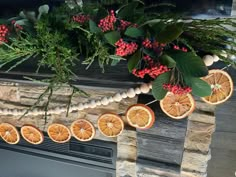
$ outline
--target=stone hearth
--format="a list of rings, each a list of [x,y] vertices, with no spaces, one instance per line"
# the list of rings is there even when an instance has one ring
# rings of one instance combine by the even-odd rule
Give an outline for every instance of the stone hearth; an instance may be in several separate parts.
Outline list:
[[[181,149],[181,151],[176,151],[179,161],[175,164],[181,164],[181,171],[170,169],[167,162],[163,167],[162,162],[154,163],[147,163],[143,162],[139,155],[145,156],[145,148],[148,152],[148,147],[141,146],[147,141],[144,137],[148,137],[150,139],[149,135],[142,132],[137,131],[126,124],[124,132],[117,138],[107,138],[100,134],[97,129],[95,139],[116,142],[117,144],[117,154],[116,171],[117,177],[175,177],[179,176],[184,177],[203,177],[207,176],[207,163],[211,156],[210,151],[211,138],[215,128],[215,119],[214,114],[215,108],[197,100],[196,109],[194,113],[188,118],[187,127],[182,127],[182,137],[184,144],[177,147]],[[126,99],[119,103],[113,103],[105,107],[100,106],[94,109],[88,109],[78,112],[72,112],[66,118],[66,113],[59,115],[49,115],[46,124],[43,116],[26,116],[19,121],[19,116],[0,115],[0,122],[8,122],[20,128],[24,124],[33,124],[45,132],[49,124],[57,122],[62,123],[68,126],[75,120],[81,118],[85,118],[89,120],[97,127],[96,121],[99,115],[106,112],[113,112],[117,113],[124,112],[128,106],[137,103],[137,97],[130,99]],[[26,109],[33,105],[39,96],[46,88],[46,86],[31,84],[22,84],[18,83],[0,82],[0,109],[10,109],[14,108],[21,109]],[[110,96],[120,90],[118,89],[99,89],[91,87],[82,87],[92,97],[88,98],[75,95],[72,100],[72,104],[75,103],[88,101],[88,99],[97,99],[106,96]],[[64,106],[68,103],[72,90],[67,87],[63,87],[63,88],[56,90],[53,95],[49,107]],[[40,102],[39,106],[45,105],[47,96]],[[155,148],[163,147],[160,144],[156,144]],[[173,147],[169,150],[174,152],[177,149]],[[149,133],[155,131],[154,126]],[[167,143],[172,140],[166,139]],[[166,132],[170,131],[167,127]],[[178,126],[175,131],[178,132]],[[159,126],[158,122],[155,123]]]

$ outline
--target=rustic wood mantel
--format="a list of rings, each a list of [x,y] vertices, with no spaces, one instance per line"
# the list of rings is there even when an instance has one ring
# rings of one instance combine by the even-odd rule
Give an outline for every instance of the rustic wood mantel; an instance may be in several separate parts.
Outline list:
[[[189,119],[175,120],[168,118],[161,110],[157,101],[149,106],[155,111],[156,117],[155,125],[151,129],[144,131],[136,130],[130,127],[126,124],[124,133],[117,138],[107,138],[101,135],[98,130],[95,139],[104,141],[108,141],[117,143],[116,177],[123,177],[127,176],[136,177],[147,177],[152,176],[183,177],[206,176],[207,163],[210,158],[209,147],[211,140],[211,135],[214,130],[214,109],[197,99],[197,109]],[[138,86],[141,82],[126,71],[126,63],[121,63],[114,68],[106,69],[106,73],[101,73],[101,69],[93,66],[88,70],[80,69],[77,70],[78,78],[74,83],[91,95],[91,97],[87,98],[76,95],[72,98],[72,103],[86,102],[92,99],[98,99],[104,96],[111,96],[120,91],[120,92],[130,88]],[[37,75],[33,74],[33,68],[26,64],[20,68],[26,69],[17,69],[9,73],[1,72],[0,87],[0,108],[10,108],[26,109],[33,105],[41,93],[46,89],[46,85],[25,80],[23,76],[39,79],[51,77],[50,73],[45,72]],[[34,124],[45,132],[48,125],[54,122],[60,122],[68,126],[75,120],[79,118],[85,118],[91,121],[97,127],[96,121],[99,115],[108,111],[117,113],[123,112],[131,105],[138,102],[144,104],[155,99],[150,95],[141,95],[138,97],[125,99],[119,103],[113,103],[107,106],[101,106],[94,109],[87,109],[83,111],[75,112],[70,113],[67,118],[65,113],[58,115],[48,115],[48,119],[45,125],[43,116],[27,116],[19,121],[19,117],[7,115],[6,116],[0,115],[0,122],[9,122],[19,127],[27,123]],[[52,97],[49,107],[64,106],[68,103],[72,89],[68,87],[64,87],[55,91]],[[46,98],[40,102],[39,107],[44,106],[47,100]]]

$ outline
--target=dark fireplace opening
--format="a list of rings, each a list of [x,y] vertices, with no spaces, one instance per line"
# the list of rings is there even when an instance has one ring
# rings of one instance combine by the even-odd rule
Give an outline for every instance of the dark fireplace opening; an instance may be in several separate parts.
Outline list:
[[[1,140],[0,143],[0,154],[1,158],[0,167],[1,172],[0,177],[115,177],[116,167],[117,147],[116,143],[109,142],[97,140],[93,140],[90,142],[80,142],[73,138],[67,143],[61,144],[55,143],[49,139],[45,134],[45,138],[43,143],[39,145],[32,145],[28,143],[22,139],[17,145],[11,145],[7,144]]]

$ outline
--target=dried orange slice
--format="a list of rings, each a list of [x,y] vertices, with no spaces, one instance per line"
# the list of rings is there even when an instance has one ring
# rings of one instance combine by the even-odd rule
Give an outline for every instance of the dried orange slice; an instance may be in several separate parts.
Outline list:
[[[186,117],[192,113],[194,111],[195,107],[195,101],[192,96],[191,94],[182,94],[184,95],[173,94],[172,92],[168,92],[164,99],[163,98],[160,102],[160,106],[164,113],[170,117],[176,119],[181,119]]]
[[[44,139],[44,135],[43,134],[39,129],[32,125],[23,125],[25,126],[21,127],[21,134],[24,139],[28,142],[32,144],[37,145],[42,143]]]
[[[71,130],[72,135],[78,140],[81,141],[88,141],[92,140],[95,135],[95,131],[96,132],[94,127],[92,123],[87,120],[83,119],[78,119],[80,120],[77,120],[72,123],[70,128]]]
[[[129,124],[134,127],[140,129],[147,129],[151,127],[155,121],[155,115],[152,109],[149,107],[143,104],[137,104],[130,106],[126,112],[126,117]]]
[[[1,123],[0,126],[0,135],[4,141],[10,144],[17,144],[20,140],[20,135],[18,131],[12,124],[6,123]]]
[[[55,123],[53,124],[52,124],[48,127],[47,132],[51,140],[57,143],[65,143],[69,141],[71,137],[71,135],[70,131],[66,126],[62,124]]]
[[[104,113],[106,114],[101,115],[98,120],[98,128],[101,133],[105,136],[110,137],[115,137],[120,135],[123,131],[124,127],[124,123],[121,117],[115,114],[111,113]]]
[[[207,103],[214,105],[220,104],[224,102],[230,98],[233,92],[233,82],[231,77],[227,72],[220,70],[215,69],[213,70],[209,70],[209,74],[203,78],[202,79],[208,83],[210,86],[211,84],[212,91],[211,95],[203,98],[201,99]]]

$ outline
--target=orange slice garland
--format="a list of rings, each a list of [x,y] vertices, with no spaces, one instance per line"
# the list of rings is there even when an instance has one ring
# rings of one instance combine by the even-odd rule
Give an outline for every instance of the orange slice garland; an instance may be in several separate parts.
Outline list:
[[[25,125],[21,127],[21,134],[24,139],[28,142],[32,144],[37,145],[42,143],[44,139],[44,135],[43,134],[39,129],[32,125]]]
[[[48,135],[52,141],[56,142],[57,143],[65,143],[69,141],[71,137],[71,135],[70,131],[66,126],[62,124],[54,123],[55,124],[51,124],[48,128],[47,131]]]
[[[106,113],[102,115],[101,115],[98,120],[98,128],[99,130],[104,136],[109,137],[116,137],[120,135],[123,131],[124,127],[124,123],[121,117],[115,114],[111,113]]]
[[[128,122],[130,126],[140,129],[146,129],[151,128],[155,121],[155,115],[152,109],[149,107],[143,104],[136,104],[131,106],[130,106],[126,112],[126,117]]]
[[[170,117],[176,119],[181,119],[186,117],[192,113],[194,111],[195,107],[195,101],[192,96],[191,94],[184,94],[180,95],[171,93],[173,92],[168,92],[164,99],[163,98],[160,102],[160,106],[164,113]]]
[[[0,126],[0,135],[5,142],[9,144],[17,144],[20,140],[20,135],[18,131],[12,124],[6,123],[1,123]]]
[[[201,98],[205,101],[205,102],[210,104],[215,105],[223,103],[228,100],[231,96],[233,92],[233,88],[234,88],[232,79],[230,75],[226,72],[221,70],[213,69],[215,70],[209,70],[209,74],[201,79],[203,79],[205,81],[209,84],[211,85],[212,91],[211,95],[206,97]]]
[[[72,134],[77,140],[82,141],[88,141],[92,140],[95,135],[96,132],[94,127],[92,123],[85,119],[79,119],[75,121],[74,121],[71,125],[70,129]]]

